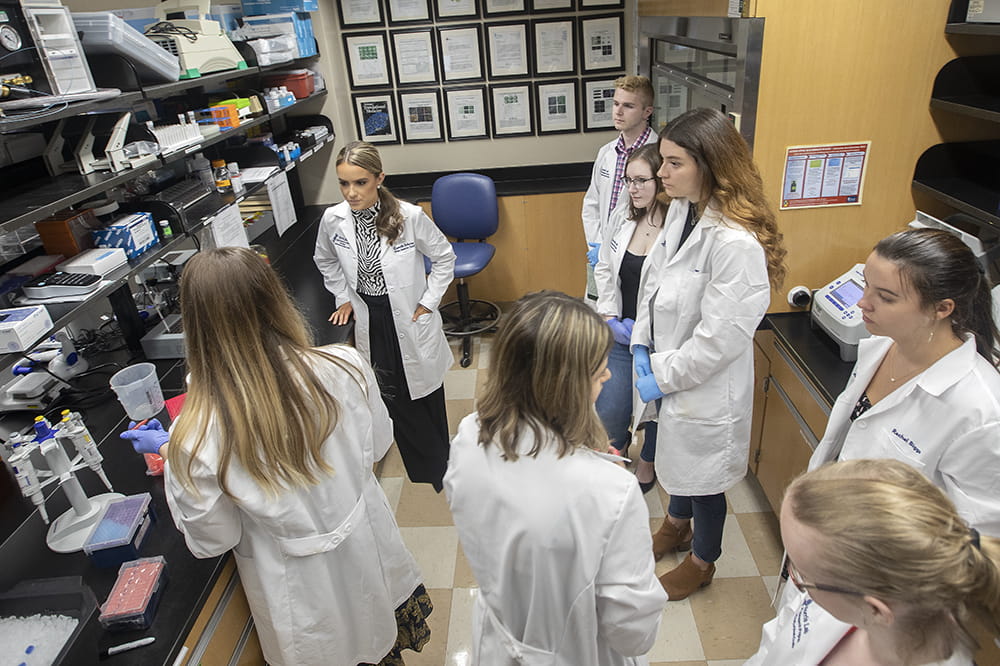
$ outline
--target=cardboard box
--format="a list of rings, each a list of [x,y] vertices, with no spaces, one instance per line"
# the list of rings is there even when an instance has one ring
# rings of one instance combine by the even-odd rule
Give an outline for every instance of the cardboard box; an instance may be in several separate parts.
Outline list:
[[[126,255],[130,260],[140,255],[159,241],[152,215],[148,212],[138,212],[120,218],[104,228],[92,232],[96,247],[119,247],[125,250]]]
[[[51,329],[53,322],[45,306],[41,305],[34,305],[0,310],[0,349],[4,352],[18,352],[28,350],[43,336]]]
[[[93,240],[90,234],[91,230],[100,225],[92,208],[87,208],[79,211],[63,211],[35,223],[36,229],[48,254],[61,254],[68,258],[74,256],[82,251],[93,247]]]

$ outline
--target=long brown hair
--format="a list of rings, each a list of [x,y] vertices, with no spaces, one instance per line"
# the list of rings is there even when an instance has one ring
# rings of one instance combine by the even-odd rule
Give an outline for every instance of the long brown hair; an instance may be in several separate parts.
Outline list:
[[[746,142],[728,119],[717,109],[697,108],[684,113],[668,123],[659,133],[659,141],[670,140],[687,151],[696,163],[702,178],[705,196],[701,202],[706,205],[711,201],[718,207],[724,216],[741,225],[754,234],[765,252],[770,283],[775,288],[780,288],[787,270],[783,260],[787,253],[782,243],[783,237],[777,226],[774,213],[764,194],[762,180]]]
[[[396,240],[401,233],[404,219],[399,209],[399,201],[383,183],[377,190],[380,207],[375,223],[376,230],[381,236],[385,237],[390,245]],[[345,163],[359,167],[371,173],[373,177],[378,177],[383,171],[381,159],[377,149],[371,144],[361,141],[355,141],[347,144],[342,148],[337,157],[335,166]]]
[[[185,330],[185,344],[190,381],[184,406],[172,430],[168,455],[172,470],[185,487],[192,488],[190,469],[211,428],[215,429],[221,454],[217,472],[221,489],[230,494],[225,480],[234,458],[266,492],[277,494],[281,489],[311,485],[333,471],[322,457],[323,443],[338,423],[339,401],[326,390],[315,369],[317,360],[334,362],[361,384],[365,381],[359,368],[314,348],[306,323],[274,270],[248,248],[225,247],[200,252],[185,265],[180,286],[180,301]]]
[[[664,188],[662,182],[657,174],[662,164],[662,158],[657,144],[647,144],[632,152],[627,159],[625,172],[627,173],[629,164],[635,161],[645,162],[649,167],[655,183],[656,193],[651,206],[652,210],[648,211],[652,217],[656,217],[660,212],[664,212],[667,206],[664,202]],[[628,201],[629,211],[628,219],[634,221],[640,220],[647,214],[647,208],[636,209],[630,196]]]
[[[478,409],[480,428],[479,442],[483,447],[498,444],[507,460],[517,460],[517,439],[526,427],[534,435],[534,446],[527,454],[535,457],[544,446],[555,446],[560,458],[579,446],[605,450],[608,442],[607,434],[595,410],[591,393],[593,378],[608,355],[613,339],[606,322],[583,302],[556,291],[543,291],[524,296],[516,303],[512,312],[503,319],[491,355],[491,369]]]
[[[785,501],[796,520],[820,534],[822,559],[814,566],[828,584],[837,584],[890,603],[901,601],[899,629],[912,653],[940,649],[947,653],[960,644],[971,650],[976,646],[972,631],[977,621],[993,635],[1000,632],[1000,541],[971,531],[946,495],[915,469],[899,461],[886,459],[834,462],[799,476],[786,490]]]

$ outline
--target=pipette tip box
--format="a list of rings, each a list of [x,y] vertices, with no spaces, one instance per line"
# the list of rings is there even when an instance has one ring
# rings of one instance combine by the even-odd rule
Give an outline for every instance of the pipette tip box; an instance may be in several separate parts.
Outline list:
[[[144,629],[150,627],[166,581],[166,561],[161,555],[147,558],[142,558],[122,564],[116,581],[106,601],[101,607],[99,622],[103,628],[110,631]]]
[[[108,503],[103,513],[83,547],[84,551],[97,567],[113,567],[139,557],[142,544],[146,537],[150,524],[155,518],[151,503],[151,495],[147,492],[126,497]]]

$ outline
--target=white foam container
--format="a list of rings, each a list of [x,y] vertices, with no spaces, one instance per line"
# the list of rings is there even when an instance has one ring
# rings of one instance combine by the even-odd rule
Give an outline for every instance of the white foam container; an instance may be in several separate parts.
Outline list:
[[[178,57],[170,53],[127,23],[121,18],[110,12],[72,12],[73,23],[81,36],[81,42],[85,52],[98,54],[117,53],[132,62],[141,80],[148,83],[178,81],[180,74],[180,65]]]

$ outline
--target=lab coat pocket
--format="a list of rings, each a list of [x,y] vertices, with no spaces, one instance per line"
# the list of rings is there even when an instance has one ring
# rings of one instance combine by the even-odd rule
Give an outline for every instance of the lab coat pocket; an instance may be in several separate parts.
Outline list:
[[[922,470],[925,464],[921,457],[922,452],[918,444],[894,427],[881,430],[881,447],[884,457],[904,462],[918,470]]]
[[[437,310],[422,315],[413,323],[418,351],[422,354],[427,354],[435,348],[437,338],[439,334],[443,329],[442,317]]]
[[[702,319],[702,306],[705,293],[712,276],[705,270],[687,270],[680,286],[678,313],[678,320],[685,321],[698,320]]]

